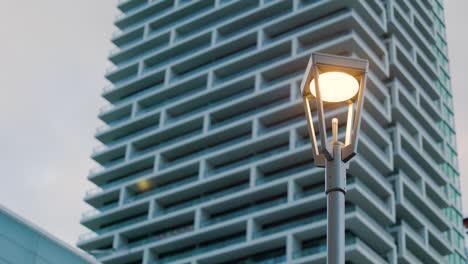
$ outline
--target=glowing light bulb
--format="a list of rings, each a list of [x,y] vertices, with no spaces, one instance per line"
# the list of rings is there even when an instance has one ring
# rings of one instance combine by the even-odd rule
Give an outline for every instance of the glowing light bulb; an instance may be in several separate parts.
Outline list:
[[[340,72],[327,72],[319,75],[319,84],[321,96],[322,100],[326,102],[341,102],[346,101],[352,98],[356,95],[359,90],[359,84],[357,80],[352,76],[346,73]],[[310,91],[313,96],[316,97],[315,82],[313,78],[310,84]]]
[[[144,179],[138,182],[137,183],[137,187],[139,191],[143,192],[148,191],[151,187],[152,184],[148,181],[148,180]]]

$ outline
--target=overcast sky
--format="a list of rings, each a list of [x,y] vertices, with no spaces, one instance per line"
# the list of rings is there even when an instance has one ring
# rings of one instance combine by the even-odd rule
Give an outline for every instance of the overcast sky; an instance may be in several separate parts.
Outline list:
[[[86,181],[87,172],[94,164],[89,158],[92,149],[97,143],[93,138],[94,130],[99,124],[97,117],[98,108],[105,103],[99,96],[102,87],[106,85],[103,72],[108,64],[106,57],[111,47],[109,39],[114,28],[112,24],[116,12],[114,0],[0,0],[0,178],[0,204],[4,205],[72,245],[76,243],[78,235],[87,231],[79,225],[80,214],[88,208],[82,201],[85,191],[93,186]],[[468,20],[466,14],[468,7],[467,0],[446,0],[449,47],[455,102],[458,148],[463,183],[467,191],[468,182],[465,177],[468,172],[468,118],[467,87],[468,79],[467,30]],[[463,200],[466,215],[468,215],[468,200],[466,195]]]
[[[86,181],[87,172],[93,164],[89,157],[93,146],[97,144],[93,137],[94,130],[99,124],[97,117],[98,108],[105,103],[99,96],[101,88],[106,84],[103,74],[108,63],[106,58],[111,46],[109,39],[114,29],[112,22],[116,13],[113,1],[107,0],[0,0],[0,176],[0,203],[73,245],[77,242],[77,236],[86,230],[79,225],[80,214],[88,207],[82,202],[85,190],[91,188],[91,184]]]
[[[468,45],[468,16],[465,14],[468,9],[468,0],[445,0],[446,12],[447,35],[448,41],[452,85],[454,100],[454,105],[457,140],[457,148],[459,159],[463,195],[462,198],[464,217],[468,217],[468,53],[467,49]]]

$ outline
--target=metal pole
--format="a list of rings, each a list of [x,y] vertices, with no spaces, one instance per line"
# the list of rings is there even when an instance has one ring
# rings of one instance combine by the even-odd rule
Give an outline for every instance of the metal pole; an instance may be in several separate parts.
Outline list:
[[[333,160],[327,161],[326,168],[326,183],[327,205],[327,264],[345,264],[345,204],[346,182],[346,167],[341,158],[341,151],[343,144],[337,141],[332,142],[333,152]]]

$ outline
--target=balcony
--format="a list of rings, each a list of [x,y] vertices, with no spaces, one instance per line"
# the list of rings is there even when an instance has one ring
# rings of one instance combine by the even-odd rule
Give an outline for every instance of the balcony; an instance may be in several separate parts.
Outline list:
[[[96,196],[96,195],[106,191],[112,188],[113,187],[122,185],[125,182],[129,182],[135,179],[141,178],[143,176],[152,172],[153,170],[154,169],[150,168],[149,169],[142,171],[136,173],[130,176],[120,178],[120,179],[104,184],[98,187],[93,188],[87,191],[86,190],[86,195],[85,200],[87,200]]]
[[[308,256],[321,253],[325,253],[327,249],[326,246],[326,238],[321,238],[323,239],[315,239],[313,240],[300,250],[295,251],[293,254],[293,259],[297,259]],[[345,244],[347,246],[352,245],[356,243],[357,242],[357,238],[353,235],[348,232],[346,233]]]
[[[198,180],[198,175],[176,181],[172,183],[167,184],[160,187],[156,187],[155,189],[132,196],[129,197],[125,199],[125,203],[129,203],[135,201],[158,194],[168,191],[187,184],[195,182]]]
[[[237,210],[214,217],[207,220],[202,223],[202,226],[207,226],[212,225],[241,216],[249,214],[253,212],[258,212],[278,205],[287,203],[287,198],[280,198],[278,199],[261,203],[257,205],[253,205]]]
[[[117,6],[122,12],[126,12],[138,7],[139,6],[143,5],[147,5],[148,0],[118,0]]]
[[[174,0],[164,0],[162,1],[154,1],[150,4],[146,1],[137,5],[130,9],[116,16],[115,25],[119,28],[123,30],[127,30],[128,28],[132,28],[143,25],[142,24],[162,15],[173,9],[174,5]]]
[[[134,42],[130,42],[116,49],[111,50],[109,58],[113,63],[118,65],[114,67],[122,68],[135,62],[139,59],[166,47],[169,45],[170,37],[170,32],[166,31],[147,40],[141,43],[138,40]]]
[[[305,226],[309,224],[316,223],[326,220],[327,214],[326,209],[323,208],[312,212],[305,211],[301,214],[294,215],[286,217],[286,215],[290,214],[294,211],[284,211],[285,216],[283,219],[279,219],[275,222],[264,223],[260,225],[263,227],[258,229],[253,235],[254,238],[258,238],[270,235],[299,227]],[[349,205],[345,208],[345,213],[355,212],[356,207]],[[301,209],[298,206],[297,210],[303,210],[303,208]],[[270,219],[266,221],[271,221]]]
[[[109,52],[110,55],[114,54],[119,51],[118,50],[122,49],[126,49],[130,47],[131,46],[135,46],[137,42],[138,43],[144,40],[144,28],[143,26],[139,26],[137,27],[133,27],[128,29],[124,31],[118,31],[113,33],[112,36],[113,37],[112,41],[117,47],[113,49]]]
[[[132,0],[134,1],[126,0],[128,1],[123,0],[119,0],[119,2],[124,2],[118,4],[119,8],[119,9],[123,6],[127,7],[125,11],[115,16],[116,22],[117,22],[125,18],[133,15],[148,7],[148,0],[138,0],[140,1]],[[129,7],[132,2],[133,6],[129,8]],[[126,5],[123,4],[127,3],[126,4]]]
[[[99,229],[98,230],[94,232],[90,232],[79,236],[78,244],[79,243],[81,243],[87,240],[89,240],[95,237],[106,234],[114,230],[118,229],[122,227],[127,227],[132,225],[138,223],[142,222],[148,219],[147,215],[143,215],[138,217],[122,221],[112,225]]]
[[[123,101],[129,98],[134,98],[137,96],[152,90],[160,89],[164,86],[165,76],[165,71],[163,68],[160,72],[153,73],[142,76],[131,76],[127,79],[121,80],[113,85],[109,85],[103,89],[102,96],[112,104],[119,104]]]
[[[214,192],[212,194],[206,195],[201,195],[200,197],[196,198],[192,198],[185,202],[179,202],[174,205],[164,208],[160,210],[155,213],[155,216],[159,216],[168,214],[175,211],[190,207],[196,204],[200,204],[209,201],[235,193],[249,188],[249,184],[247,183],[246,183],[223,190]]]
[[[219,249],[244,242],[245,240],[245,235],[232,238],[228,238],[215,243],[198,246],[191,249],[185,250],[175,253],[162,254],[157,262],[158,264],[174,262],[181,259],[189,257],[195,255],[200,255],[204,253]],[[151,263],[156,264],[156,262]]]
[[[195,229],[193,225],[187,225],[189,226],[185,226],[174,229],[169,230],[147,238],[135,241],[124,245],[117,249],[116,252],[121,253],[123,252],[121,251],[129,251],[134,248],[138,247],[142,245],[146,245],[157,241],[160,241],[178,236],[184,234],[191,232]]]
[[[115,202],[95,209],[93,209],[82,213],[82,220],[85,220],[97,215],[104,212],[108,211],[117,207],[118,207],[118,201]]]

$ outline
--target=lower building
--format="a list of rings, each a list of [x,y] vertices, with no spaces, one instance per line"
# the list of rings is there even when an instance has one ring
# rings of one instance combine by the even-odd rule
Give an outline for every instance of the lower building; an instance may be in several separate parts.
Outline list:
[[[0,206],[0,264],[79,264],[98,263],[83,253],[73,248],[21,217],[1,205]]]

